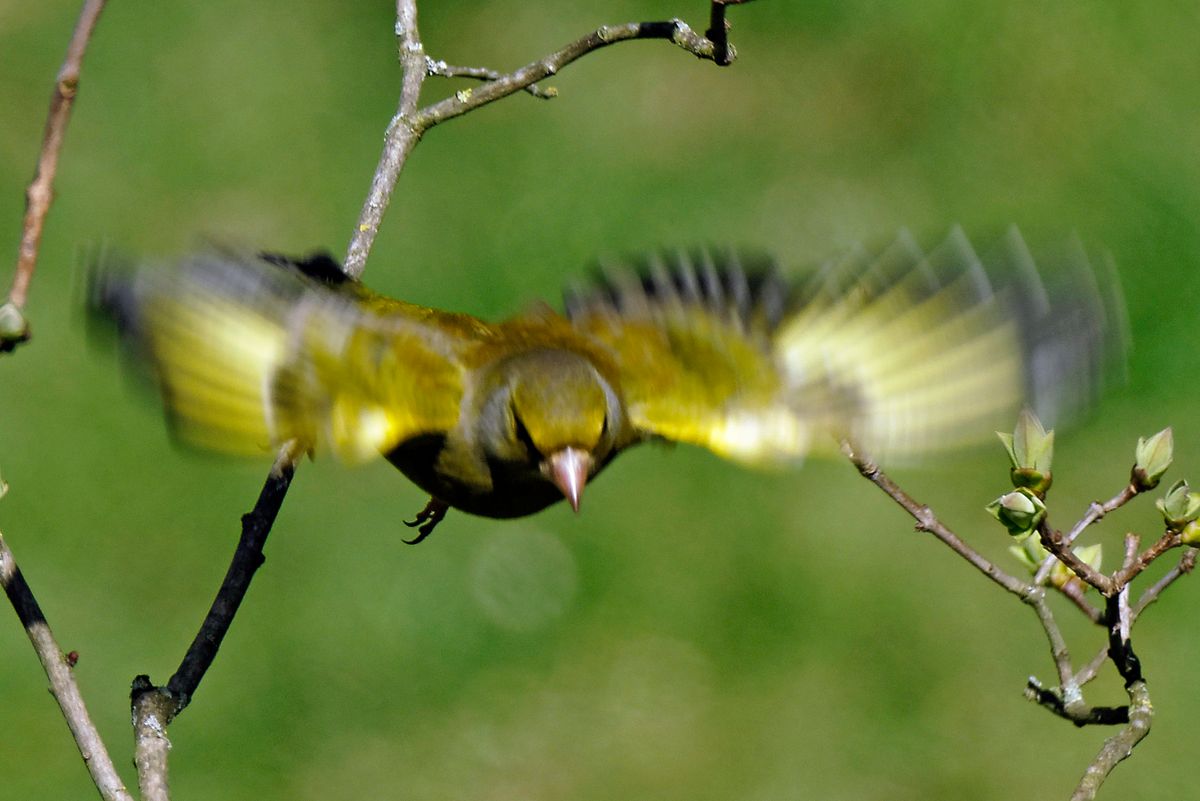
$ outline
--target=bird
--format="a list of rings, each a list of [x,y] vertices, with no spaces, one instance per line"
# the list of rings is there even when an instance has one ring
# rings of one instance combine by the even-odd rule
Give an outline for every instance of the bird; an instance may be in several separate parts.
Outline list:
[[[1060,249],[1049,268],[1040,270],[1018,229],[1010,228],[981,255],[958,227],[928,251],[906,230],[882,248],[857,247],[806,269],[784,269],[775,259],[733,248],[658,251],[631,261],[603,262],[588,281],[568,287],[561,313],[543,302],[498,323],[383,296],[352,277],[326,252],[298,258],[209,247],[166,264],[101,257],[89,269],[88,307],[147,368],[162,397],[171,432],[188,446],[243,456],[267,455],[285,443],[353,465],[382,456],[431,497],[410,525],[419,530],[410,543],[423,541],[452,509],[489,518],[524,517],[564,500],[578,513],[584,489],[621,451],[650,440],[696,445],[749,466],[798,464],[811,455],[835,454],[843,441],[891,463],[906,463],[981,441],[1025,404],[1050,422],[1086,407],[1125,359],[1124,312],[1115,275],[1101,275],[1077,240]]]

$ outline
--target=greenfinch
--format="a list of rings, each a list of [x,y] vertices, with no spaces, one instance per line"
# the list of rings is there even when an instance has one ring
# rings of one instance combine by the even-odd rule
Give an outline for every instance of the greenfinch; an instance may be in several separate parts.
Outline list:
[[[981,258],[958,229],[929,253],[905,233],[876,253],[861,248],[812,270],[787,273],[768,260],[715,251],[653,256],[634,267],[607,267],[591,285],[569,291],[562,315],[544,305],[496,324],[381,296],[343,273],[332,257],[320,255],[298,260],[209,250],[168,265],[98,263],[91,272],[90,307],[115,323],[127,343],[149,366],[178,439],[201,448],[242,455],[265,454],[287,442],[352,464],[382,455],[432,498],[414,522],[424,539],[450,508],[493,518],[523,517],[564,499],[577,511],[585,485],[624,449],[655,438],[697,445],[749,465],[796,462],[808,454],[836,452],[839,440],[850,440],[879,459],[905,461],[977,441],[1009,423],[1020,404],[1031,404],[1048,421],[1094,398],[1108,366],[1123,359],[1122,309],[1112,279],[1098,280],[1081,248],[1074,248],[1041,276],[1014,228]]]

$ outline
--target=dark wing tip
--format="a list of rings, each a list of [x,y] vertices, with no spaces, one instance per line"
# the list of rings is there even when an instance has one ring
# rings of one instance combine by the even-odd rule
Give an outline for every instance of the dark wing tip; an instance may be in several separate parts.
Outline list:
[[[625,316],[637,316],[674,307],[700,307],[722,319],[769,334],[780,324],[791,304],[792,287],[784,279],[775,260],[761,253],[730,248],[664,250],[618,260],[602,260],[590,268],[591,280],[564,292],[564,308],[569,319],[597,311]]]
[[[1077,236],[1032,250],[1014,226],[983,257],[989,268],[1005,277],[1010,291],[1008,306],[1017,322],[1025,354],[1027,402],[1047,427],[1085,412],[1105,390],[1126,380],[1130,345],[1129,330],[1122,290],[1111,257],[1103,253],[1092,257]]]
[[[259,252],[258,257],[265,262],[297,273],[327,286],[334,287],[357,282],[354,278],[346,273],[340,262],[327,251],[319,250],[302,257],[293,257],[273,252]]]

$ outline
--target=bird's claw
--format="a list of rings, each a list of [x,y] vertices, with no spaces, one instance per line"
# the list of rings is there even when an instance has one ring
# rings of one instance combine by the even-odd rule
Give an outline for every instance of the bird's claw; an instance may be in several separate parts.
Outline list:
[[[418,544],[428,537],[445,516],[449,506],[444,502],[436,498],[431,498],[424,508],[420,511],[412,521],[403,521],[405,525],[411,528],[419,526],[417,536],[412,539],[401,540],[406,544],[413,545]]]

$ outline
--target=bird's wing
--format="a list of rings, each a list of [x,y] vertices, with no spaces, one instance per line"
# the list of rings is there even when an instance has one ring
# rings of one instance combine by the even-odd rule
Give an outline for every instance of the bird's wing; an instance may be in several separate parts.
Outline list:
[[[621,385],[632,422],[641,434],[701,445],[729,458],[755,463],[784,461],[833,447],[846,437],[878,457],[903,460],[980,440],[1009,425],[1019,404],[1030,403],[1048,422],[1093,398],[1108,363],[1123,360],[1123,310],[1118,298],[1105,296],[1081,247],[1056,260],[1044,282],[1014,228],[982,260],[957,228],[940,246],[925,254],[906,233],[879,253],[860,250],[797,279],[786,278],[773,265],[709,254],[653,259],[639,269],[610,271],[600,287],[567,294],[567,314],[579,331],[609,349],[620,369]]]
[[[444,326],[427,310],[405,304],[371,303],[364,290],[342,291],[314,279],[282,261],[207,251],[170,266],[99,263],[91,272],[90,300],[93,310],[113,319],[127,342],[148,362],[165,400],[175,433],[188,444],[239,455],[260,454],[291,439],[310,449],[331,451],[347,462],[366,460],[420,433],[443,433],[457,424],[463,377],[457,355],[469,325]]]

